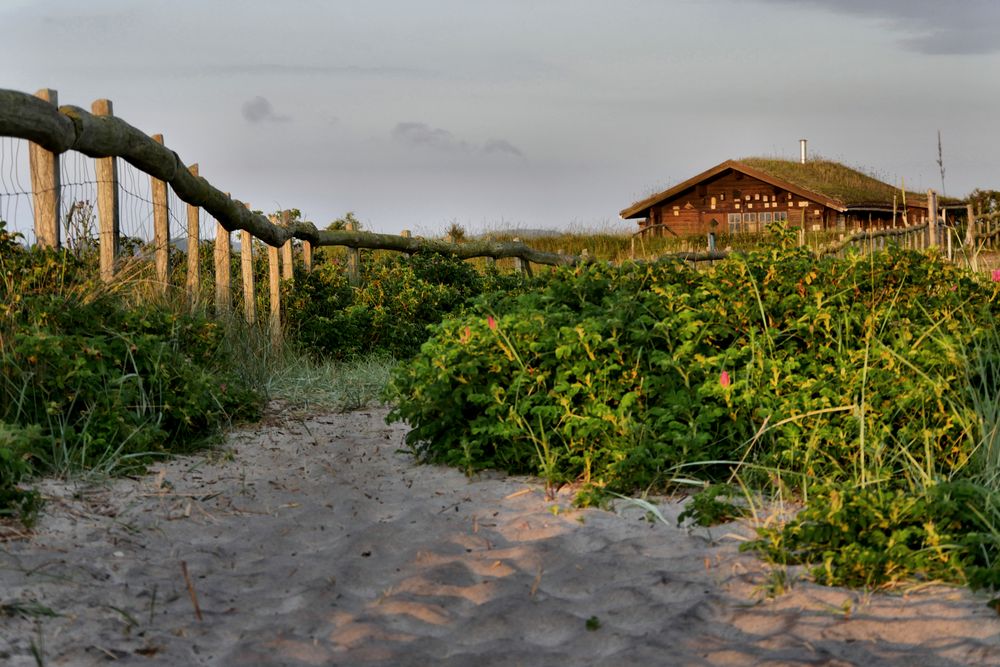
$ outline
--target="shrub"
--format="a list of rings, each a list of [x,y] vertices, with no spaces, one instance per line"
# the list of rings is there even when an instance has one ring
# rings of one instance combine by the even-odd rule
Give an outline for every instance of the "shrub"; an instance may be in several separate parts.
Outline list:
[[[378,260],[368,259],[364,262],[360,287],[350,287],[343,265],[335,261],[318,264],[311,273],[298,276],[287,292],[289,328],[294,338],[316,355],[338,359],[350,358],[372,353],[386,353],[399,359],[414,355],[428,335],[427,327],[464,307],[473,297],[494,289],[523,290],[523,278],[498,274],[495,270],[480,275],[471,265],[458,259],[433,253],[419,253],[411,256],[396,255]]]
[[[151,455],[188,450],[204,442],[230,419],[254,417],[261,407],[261,396],[227,368],[222,326],[196,316],[182,315],[149,305],[130,305],[99,282],[86,264],[68,252],[21,247],[0,222],[0,433],[1,494],[28,474],[50,470],[62,471],[97,466],[108,469],[136,467]],[[11,501],[11,496],[3,497],[0,506]]]
[[[730,258],[702,271],[674,262],[616,267],[593,265],[561,270],[540,291],[468,310],[437,325],[418,356],[397,368],[389,390],[396,405],[390,418],[410,423],[409,445],[419,457],[472,470],[488,467],[542,475],[551,482],[580,481],[587,487],[623,493],[665,487],[681,473],[724,482],[736,469],[759,488],[773,480],[813,501],[808,489],[818,479],[832,485],[878,486],[882,493],[930,493],[939,480],[959,479],[965,473],[980,439],[982,418],[965,394],[967,352],[992,326],[999,291],[933,256],[894,250],[873,255],[818,260],[805,250],[785,247]],[[832,580],[853,581],[843,569]],[[939,511],[940,502],[928,500],[928,511]]]

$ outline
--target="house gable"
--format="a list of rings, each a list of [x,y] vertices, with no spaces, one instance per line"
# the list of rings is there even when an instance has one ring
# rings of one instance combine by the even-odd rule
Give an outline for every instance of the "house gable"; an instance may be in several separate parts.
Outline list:
[[[846,210],[843,204],[823,194],[811,191],[796,184],[751,167],[734,160],[728,160],[681,183],[634,204],[619,213],[623,220],[650,216],[650,209],[693,191],[697,196],[701,191],[707,192],[720,178],[724,178],[731,173],[737,178],[748,177],[768,186],[784,192],[809,200],[838,211]]]

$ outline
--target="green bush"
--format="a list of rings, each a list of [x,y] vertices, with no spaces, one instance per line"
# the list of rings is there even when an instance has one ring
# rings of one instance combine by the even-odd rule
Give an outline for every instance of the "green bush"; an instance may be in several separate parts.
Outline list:
[[[261,395],[229,370],[223,327],[204,318],[178,314],[155,306],[129,304],[94,277],[92,268],[68,252],[23,248],[0,222],[0,418],[4,434],[0,441],[0,494],[29,474],[52,470],[61,471],[98,466],[107,469],[135,467],[152,455],[189,450],[213,436],[227,420],[254,417],[261,409]]]
[[[593,265],[561,270],[539,291],[463,312],[437,325],[415,359],[397,368],[389,392],[396,405],[391,416],[412,426],[407,441],[418,456],[472,470],[489,467],[542,475],[551,482],[580,481],[587,487],[625,493],[666,486],[680,475],[723,481],[736,469],[759,488],[773,480],[804,495],[817,478],[831,484],[878,485],[885,490],[923,493],[937,482],[964,475],[980,439],[981,416],[967,397],[966,354],[992,327],[999,292],[935,256],[899,251],[818,260],[805,249],[782,247],[730,258],[702,271],[674,262],[616,267]],[[848,581],[845,571],[833,578]]]
[[[316,355],[338,359],[351,358],[373,353],[385,353],[397,358],[407,358],[415,354],[428,335],[427,327],[462,308],[475,296],[499,289],[518,291],[524,289],[522,278],[492,271],[482,274],[461,260],[432,253],[419,253],[411,256],[396,255],[378,260],[368,257],[364,263],[359,287],[349,286],[345,266],[336,260],[319,263],[311,273],[297,276],[295,282],[287,286],[286,300],[290,331],[293,337]]]

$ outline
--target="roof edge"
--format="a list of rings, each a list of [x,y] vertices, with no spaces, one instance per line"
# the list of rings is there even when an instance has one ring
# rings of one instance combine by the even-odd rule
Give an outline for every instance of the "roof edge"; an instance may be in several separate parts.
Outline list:
[[[843,202],[835,200],[825,195],[807,189],[753,168],[733,159],[729,159],[661,192],[634,203],[630,206],[620,211],[619,215],[623,219],[639,218],[641,213],[684,190],[697,184],[730,168],[767,183],[803,197],[811,199],[840,212],[846,211],[847,207]]]

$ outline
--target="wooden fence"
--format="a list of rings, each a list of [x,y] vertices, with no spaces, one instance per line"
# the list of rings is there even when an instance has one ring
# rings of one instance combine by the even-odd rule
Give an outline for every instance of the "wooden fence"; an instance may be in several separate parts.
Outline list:
[[[259,239],[268,246],[270,323],[274,337],[280,336],[280,281],[292,278],[292,239],[301,239],[304,265],[310,270],[313,247],[339,246],[348,248],[348,272],[351,283],[358,283],[359,249],[378,249],[405,253],[434,252],[466,259],[485,257],[491,260],[513,258],[518,269],[530,274],[532,264],[558,266],[593,261],[585,252],[579,256],[538,251],[515,239],[511,242],[476,240],[459,244],[444,240],[417,238],[404,231],[400,236],[360,231],[350,225],[345,230],[319,230],[310,222],[268,218],[250,210],[249,206],[213,186],[201,175],[197,164],[186,165],[158,134],[149,136],[114,115],[111,100],[95,100],[90,112],[75,106],[59,106],[55,90],[43,89],[33,95],[0,88],[0,135],[28,140],[35,234],[38,245],[60,247],[60,155],[72,150],[95,159],[101,275],[104,280],[114,279],[120,246],[118,160],[123,160],[149,176],[153,213],[153,252],[157,282],[165,289],[169,279],[170,256],[168,186],[186,204],[188,235],[186,294],[191,308],[197,308],[201,290],[198,245],[201,208],[215,219],[217,227],[214,246],[215,308],[220,314],[231,311],[231,232],[240,231],[241,271],[246,320],[257,321],[253,266],[253,239]],[[984,215],[967,208],[968,225],[964,239],[958,239],[929,191],[929,218],[936,222],[897,229],[878,229],[855,233],[817,251],[819,255],[842,252],[850,245],[876,251],[892,239],[910,248],[946,246],[949,258],[953,255],[953,241],[970,249],[995,248],[1000,237],[998,214]],[[680,252],[669,255],[692,263],[724,259],[730,252],[714,248],[714,235],[709,235],[706,252]]]
[[[187,231],[188,235],[186,293],[190,306],[196,309],[201,288],[198,245],[201,208],[215,219],[217,225],[214,258],[216,311],[225,313],[231,309],[230,290],[231,232],[240,231],[241,265],[246,319],[256,321],[253,276],[253,238],[268,245],[270,309],[270,323],[275,336],[280,332],[280,280],[292,278],[292,239],[302,240],[303,262],[309,271],[314,246],[339,246],[349,248],[348,271],[353,284],[358,280],[360,249],[390,250],[404,253],[433,252],[468,259],[483,257],[492,259],[513,258],[518,269],[529,273],[531,263],[554,266],[575,264],[588,258],[538,251],[518,241],[498,242],[479,240],[458,244],[449,241],[414,237],[406,231],[400,236],[356,230],[351,224],[345,230],[319,230],[310,222],[271,219],[251,211],[249,206],[216,188],[201,175],[197,164],[186,165],[176,153],[165,146],[162,134],[149,136],[114,115],[111,100],[95,100],[90,112],[72,105],[59,106],[57,91],[44,88],[33,95],[0,88],[0,136],[28,139],[35,235],[38,245],[60,248],[60,155],[72,150],[95,159],[99,227],[100,271],[103,280],[113,280],[120,252],[118,159],[125,161],[150,177],[153,212],[153,250],[157,281],[165,290],[169,279],[170,255],[168,187],[187,205]]]

